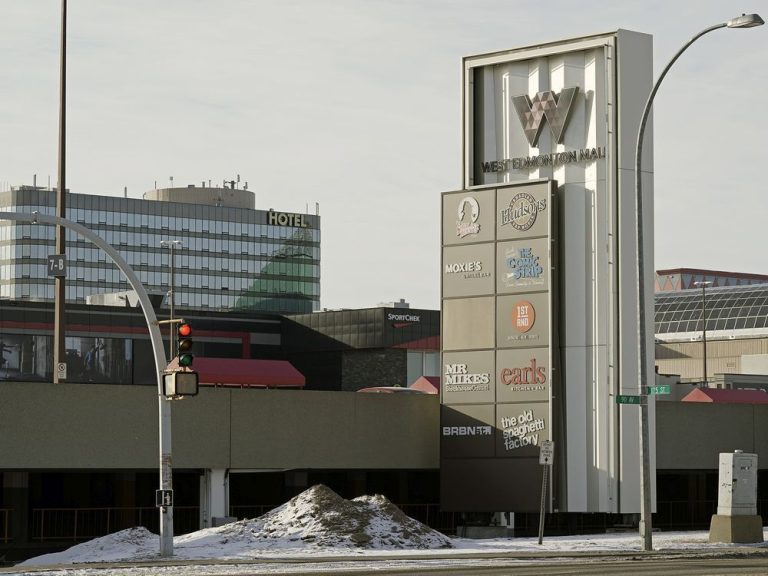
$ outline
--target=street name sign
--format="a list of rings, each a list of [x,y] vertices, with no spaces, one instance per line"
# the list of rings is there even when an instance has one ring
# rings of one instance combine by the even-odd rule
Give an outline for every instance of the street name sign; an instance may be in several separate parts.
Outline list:
[[[636,395],[616,395],[616,404],[627,404],[640,405],[645,403],[644,398],[646,396]]]
[[[646,386],[646,393],[650,395],[666,395],[671,394],[671,385],[656,385],[652,386]]]

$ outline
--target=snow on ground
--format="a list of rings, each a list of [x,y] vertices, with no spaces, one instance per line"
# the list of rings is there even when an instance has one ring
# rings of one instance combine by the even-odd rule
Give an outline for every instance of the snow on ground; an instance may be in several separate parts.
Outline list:
[[[103,562],[162,562],[165,566],[142,567],[137,565],[97,570],[100,576],[132,574],[188,574],[201,575],[251,573],[276,574],[310,570],[337,573],[360,569],[367,557],[379,567],[383,564],[408,570],[436,566],[450,562],[454,567],[459,555],[468,566],[493,565],[501,560],[482,557],[491,554],[520,555],[522,563],[544,555],[582,554],[592,552],[624,553],[642,550],[637,532],[565,537],[546,537],[540,546],[535,538],[513,538],[478,540],[449,538],[410,518],[382,496],[365,496],[347,501],[320,484],[311,488],[279,507],[258,518],[207,529],[174,538],[174,559],[159,559],[159,537],[143,528],[132,528],[79,544],[61,552],[36,557],[18,565],[13,574],[35,574],[39,576],[68,576],[93,574],[96,568],[74,567],[66,565]],[[654,549],[661,551],[707,550],[713,552],[723,552],[745,545],[709,544],[707,532],[654,533],[653,539]],[[30,572],[15,572],[21,566],[30,567]],[[31,569],[50,565],[50,570]],[[313,557],[323,562],[312,563]],[[764,547],[762,543],[750,547]]]

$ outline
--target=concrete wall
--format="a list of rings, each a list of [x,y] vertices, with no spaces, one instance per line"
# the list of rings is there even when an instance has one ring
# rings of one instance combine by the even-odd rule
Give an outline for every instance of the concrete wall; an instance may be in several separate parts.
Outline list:
[[[708,469],[718,469],[719,453],[737,450],[758,454],[758,467],[764,469],[768,468],[768,405],[756,405],[660,402],[656,404],[656,417],[657,469],[677,470]]]
[[[437,395],[359,394],[350,392],[202,389],[200,395],[173,403],[173,455],[175,468],[289,469],[293,468],[358,469],[370,468],[435,469],[439,467],[439,405]],[[0,387],[0,469],[150,469],[158,466],[158,415],[156,391],[153,387],[1,382]],[[657,468],[663,470],[717,469],[718,454],[738,449],[758,454],[760,468],[768,468],[768,405],[753,405],[656,402]]]
[[[361,394],[344,392],[221,389],[201,388],[199,396],[173,402],[173,468],[230,468],[239,469],[342,468],[438,468],[439,399],[432,395]],[[2,382],[0,386],[0,469],[87,469],[154,468],[158,466],[158,399],[154,387]]]

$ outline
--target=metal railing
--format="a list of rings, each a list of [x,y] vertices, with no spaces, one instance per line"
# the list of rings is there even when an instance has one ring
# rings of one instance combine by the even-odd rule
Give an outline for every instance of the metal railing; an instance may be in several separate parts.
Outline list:
[[[12,509],[8,508],[0,508],[0,542],[4,543],[8,543],[12,540],[10,532],[10,518]]]
[[[460,513],[441,511],[439,504],[402,504],[397,506],[407,515],[432,528],[445,534],[455,534]]]
[[[279,504],[273,505],[231,505],[229,509],[229,515],[235,517],[239,520],[256,518],[279,506]]]
[[[102,508],[41,508],[32,510],[31,539],[39,541],[62,540],[74,541],[91,539],[136,526],[142,526],[157,534],[159,529],[159,514],[156,507],[104,507]],[[174,506],[174,534],[183,534],[197,530],[199,526],[199,506]]]
[[[711,516],[716,513],[717,502],[713,500],[659,500],[657,502],[654,525],[666,530],[697,530],[709,528]]]

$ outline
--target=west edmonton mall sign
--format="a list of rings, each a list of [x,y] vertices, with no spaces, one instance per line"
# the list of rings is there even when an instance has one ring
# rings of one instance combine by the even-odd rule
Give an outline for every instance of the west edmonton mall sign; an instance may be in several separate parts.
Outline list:
[[[636,272],[632,153],[643,104],[652,84],[652,38],[647,35],[619,29],[614,32],[463,58],[462,92],[463,161],[461,189],[442,195],[442,279],[441,508],[464,511],[522,511],[538,507],[541,476],[537,453],[543,439],[556,442],[550,506],[564,512],[634,513],[639,511],[639,420],[636,408],[615,405],[615,394],[638,393]],[[651,286],[653,242],[652,138],[647,137],[644,172],[646,285]]]

